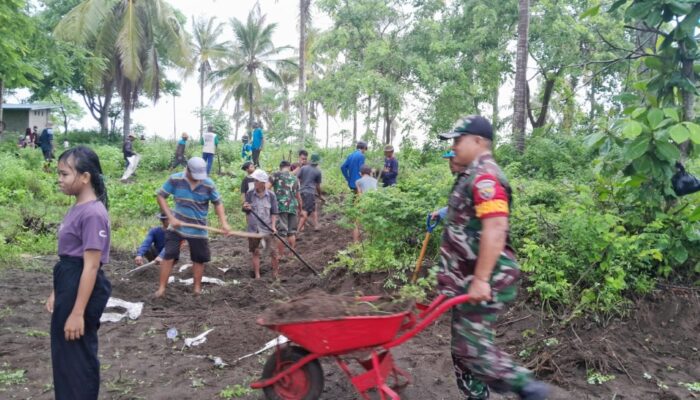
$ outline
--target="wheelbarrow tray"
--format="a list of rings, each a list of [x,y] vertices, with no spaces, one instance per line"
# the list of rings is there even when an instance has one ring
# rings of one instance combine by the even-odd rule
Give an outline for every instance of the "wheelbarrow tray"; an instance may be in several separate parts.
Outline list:
[[[355,350],[382,345],[394,339],[400,331],[407,316],[412,313],[410,309],[402,312],[386,315],[358,316],[349,316],[340,318],[300,321],[281,324],[270,324],[259,318],[258,323],[280,333],[309,351],[321,356],[328,355],[340,354]]]

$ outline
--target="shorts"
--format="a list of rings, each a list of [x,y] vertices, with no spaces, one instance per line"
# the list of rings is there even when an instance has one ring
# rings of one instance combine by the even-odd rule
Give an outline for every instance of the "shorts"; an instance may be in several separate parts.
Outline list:
[[[298,221],[298,217],[296,214],[288,213],[279,213],[277,220],[277,226],[278,234],[283,237],[292,236],[297,233]]]
[[[276,246],[273,245],[272,241],[273,235],[269,235],[263,238],[248,238],[249,249],[250,253],[254,253],[260,246],[261,241],[266,239],[266,247],[269,251],[271,256],[276,256]]]
[[[310,214],[314,212],[316,207],[316,200],[315,193],[301,192],[300,194],[302,199],[303,205],[303,210]]]
[[[180,244],[182,240],[187,241],[190,249],[191,261],[194,263],[205,263],[210,261],[211,259],[210,251],[207,238],[190,238],[181,236],[178,232],[168,230],[165,234],[165,247],[164,260],[168,260],[179,259],[180,249]]]

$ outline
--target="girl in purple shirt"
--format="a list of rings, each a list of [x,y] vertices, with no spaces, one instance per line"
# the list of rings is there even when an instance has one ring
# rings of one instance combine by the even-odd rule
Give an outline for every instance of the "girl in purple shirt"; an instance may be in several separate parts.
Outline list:
[[[100,266],[109,261],[110,223],[107,208],[108,201],[99,158],[90,148],[79,146],[62,153],[58,161],[58,183],[62,192],[77,199],[75,204],[64,217],[58,232],[58,253],[60,260],[53,268],[53,290],[46,303],[47,310],[51,313],[51,349],[55,396],[55,400],[97,400],[99,391],[100,379],[100,367],[97,355],[100,319],[111,292],[111,286]]]

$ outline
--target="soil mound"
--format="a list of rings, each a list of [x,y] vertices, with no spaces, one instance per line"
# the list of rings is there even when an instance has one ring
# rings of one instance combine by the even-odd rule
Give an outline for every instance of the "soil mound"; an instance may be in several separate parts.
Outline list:
[[[278,324],[314,320],[333,319],[352,316],[390,315],[411,309],[409,303],[405,301],[398,301],[388,297],[382,297],[375,301],[363,301],[353,297],[338,295],[332,295],[318,290],[314,290],[285,302],[276,304],[269,308],[263,313],[262,318],[267,324]]]

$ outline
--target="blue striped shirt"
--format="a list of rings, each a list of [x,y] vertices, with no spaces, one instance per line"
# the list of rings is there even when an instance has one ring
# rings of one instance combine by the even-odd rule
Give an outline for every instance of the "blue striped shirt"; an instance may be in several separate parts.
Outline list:
[[[202,181],[192,190],[184,172],[172,174],[169,178],[157,192],[157,194],[165,198],[173,194],[175,205],[174,215],[177,219],[184,222],[206,226],[208,213],[209,203],[219,204],[221,201],[221,197],[217,190],[213,181],[209,178]],[[207,238],[207,230],[186,227],[181,227],[176,230],[184,237],[199,238]]]

